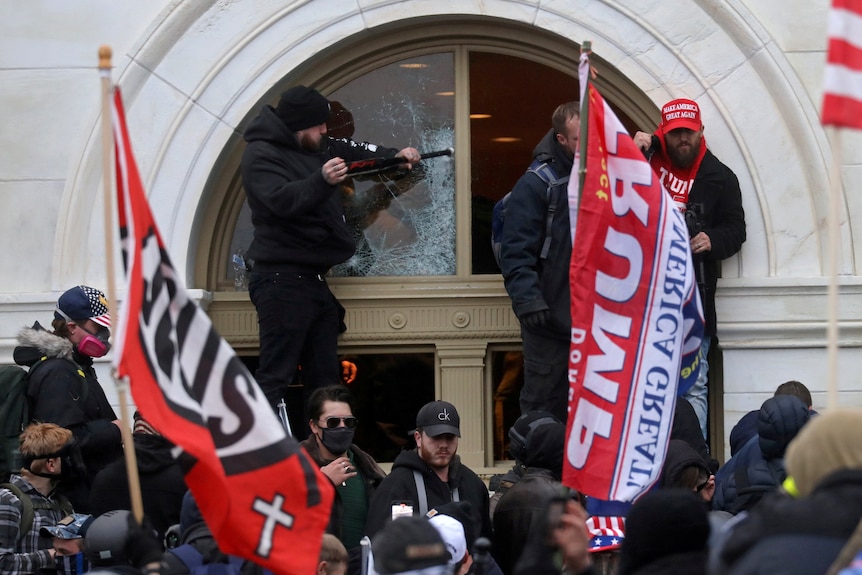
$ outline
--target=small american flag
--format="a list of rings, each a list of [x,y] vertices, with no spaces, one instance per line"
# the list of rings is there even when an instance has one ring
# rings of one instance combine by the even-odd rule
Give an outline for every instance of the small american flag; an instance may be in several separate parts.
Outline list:
[[[822,118],[823,125],[862,129],[862,0],[834,0],[830,11],[827,31],[828,41],[828,53],[825,72]]]

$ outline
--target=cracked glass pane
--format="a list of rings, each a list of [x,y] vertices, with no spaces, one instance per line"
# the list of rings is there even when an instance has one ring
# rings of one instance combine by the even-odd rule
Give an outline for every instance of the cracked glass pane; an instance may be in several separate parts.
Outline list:
[[[343,189],[346,216],[353,229],[357,245],[354,256],[331,270],[331,276],[414,276],[453,275],[455,271],[455,198],[454,159],[450,156],[425,159],[411,171],[392,170],[376,176],[354,178],[345,182]],[[328,124],[331,137],[347,137],[400,149],[411,145],[423,153],[451,148],[454,143],[454,78],[452,53],[443,53],[413,57],[378,68],[346,84],[328,96],[336,112]]]

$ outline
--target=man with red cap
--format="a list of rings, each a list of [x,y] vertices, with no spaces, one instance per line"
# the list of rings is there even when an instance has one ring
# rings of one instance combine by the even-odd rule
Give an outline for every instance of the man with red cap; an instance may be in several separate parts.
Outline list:
[[[717,159],[707,147],[700,109],[696,102],[686,99],[675,99],[662,106],[662,120],[653,136],[638,131],[633,139],[645,152],[662,184],[671,195],[679,210],[684,213],[688,229],[696,277],[704,310],[705,328],[699,359],[700,364],[697,381],[685,395],[695,409],[702,432],[706,438],[707,406],[707,383],[708,371],[707,354],[716,331],[715,291],[720,271],[720,261],[737,253],[746,238],[745,220],[738,180],[733,171]]]
[[[84,476],[65,482],[66,493],[76,512],[88,513],[89,507],[89,487],[92,477],[103,467],[123,454],[120,424],[99,382],[93,366],[93,359],[104,356],[110,348],[109,342],[111,321],[106,297],[100,290],[80,284],[65,291],[57,301],[52,322],[53,331],[46,330],[37,322],[19,333],[17,346],[13,353],[16,364],[29,367],[27,396],[31,421],[55,423],[72,431],[86,468]]]
[[[349,138],[335,139],[327,136],[327,123],[330,117],[330,101],[316,90],[303,86],[294,86],[283,93],[276,107],[266,105],[250,123],[245,133],[246,146],[241,163],[242,180],[251,213],[254,235],[248,254],[253,263],[248,290],[258,313],[260,344],[260,362],[255,377],[273,407],[282,399],[301,365],[305,404],[315,388],[340,382],[341,368],[337,355],[337,335],[346,328],[343,323],[344,311],[328,287],[325,275],[331,267],[350,258],[357,247],[346,219],[339,186],[347,176],[348,162],[375,157],[403,157],[406,165],[411,166],[420,160],[418,151],[410,146],[401,150],[356,142]],[[306,416],[292,429],[304,431]]]

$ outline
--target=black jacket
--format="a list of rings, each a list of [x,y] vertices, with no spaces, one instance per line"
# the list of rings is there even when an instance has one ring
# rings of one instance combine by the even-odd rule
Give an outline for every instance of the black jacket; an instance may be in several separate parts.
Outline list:
[[[48,358],[42,362],[28,379],[27,394],[31,421],[51,422],[71,430],[80,448],[84,462],[91,476],[110,462],[122,456],[122,439],[119,427],[111,422],[117,418],[96,376],[92,359],[79,353],[68,339],[58,336],[42,328],[38,323],[32,328],[27,328],[21,331],[18,338],[20,345],[13,351],[16,363],[29,367],[37,363],[44,355]],[[73,500],[76,511],[84,506]]]
[[[290,131],[276,115],[271,106],[265,106],[244,132],[247,143],[241,163],[241,175],[252,217],[254,236],[248,255],[253,261],[275,267],[280,265],[303,269],[316,273],[324,273],[335,264],[345,261],[354,253],[355,245],[352,233],[347,224],[338,185],[330,185],[324,180],[321,169],[325,162],[334,157],[340,157],[348,161],[384,156],[394,156],[398,150],[323,137],[319,153],[305,150],[299,143],[294,132]]]
[[[181,467],[172,455],[173,444],[161,436],[139,433],[134,433],[133,438],[141,488],[144,513],[152,522],[161,540],[168,528],[173,525],[179,523],[182,500],[187,488]],[[125,458],[114,461],[100,471],[92,481],[90,501],[90,513],[95,516],[117,508],[131,510],[128,481]]]
[[[541,261],[540,254],[545,235],[548,206],[547,185],[535,174],[527,172],[516,183],[508,199],[501,237],[501,268],[506,289],[511,299],[514,312],[520,320],[524,315],[543,310],[551,310],[551,321],[541,329],[542,335],[569,339],[571,326],[569,275],[572,246],[568,202],[565,186],[559,191],[552,227],[552,237],[547,259]],[[551,129],[534,149],[534,159],[548,163],[558,178],[571,173],[572,162],[555,138]]]
[[[688,211],[695,211],[695,205],[702,206],[701,228],[710,238],[711,250],[695,257],[694,262],[695,272],[699,282],[703,281],[705,292],[703,301],[706,335],[716,335],[715,291],[720,271],[720,261],[737,253],[746,239],[746,228],[738,179],[731,169],[722,163],[707,149],[696,176],[688,200]],[[704,265],[701,273],[700,261]]]
[[[481,526],[481,535],[490,539],[492,531],[489,514],[489,493],[484,483],[472,470],[461,464],[459,456],[455,455],[450,463],[448,483],[444,483],[437,475],[420,457],[416,450],[402,451],[394,461],[391,472],[380,484],[370,504],[366,528],[366,534],[373,539],[374,535],[391,520],[392,502],[409,502],[413,507],[415,517],[419,515],[419,501],[413,471],[418,470],[422,475],[425,485],[429,510],[453,500],[452,492],[458,487],[460,501],[469,501],[473,507],[475,525]]]
[[[713,509],[730,512],[736,514],[757,504],[766,493],[776,490],[787,476],[783,459],[787,446],[810,417],[810,412],[803,401],[794,396],[780,395],[765,401],[758,413],[757,435],[753,437],[729,460],[716,473],[716,491],[713,500]]]
[[[354,444],[349,449],[352,455],[352,460],[355,464],[358,472],[365,482],[366,492],[369,502],[373,497],[375,491],[385,477],[385,473],[373,458]],[[330,519],[326,531],[341,539],[342,535],[343,511],[343,503],[339,492],[335,488],[335,497],[332,505]],[[323,460],[315,437],[311,436],[300,443],[320,468],[332,462]]]
[[[747,517],[734,527],[722,547],[713,551],[721,560],[715,563],[710,559],[712,573],[732,573],[736,575],[752,575],[762,573],[780,573],[784,575],[799,575],[826,572],[862,518],[862,469],[843,469],[823,478],[808,498],[794,499],[774,495],[762,501]]]
[[[562,492],[562,485],[548,469],[528,468],[524,476],[505,492],[496,507],[493,522],[494,529],[493,554],[502,571],[507,575],[515,572],[515,567],[528,543],[530,535],[535,529],[544,528],[547,523],[548,503],[552,497],[557,496]]]

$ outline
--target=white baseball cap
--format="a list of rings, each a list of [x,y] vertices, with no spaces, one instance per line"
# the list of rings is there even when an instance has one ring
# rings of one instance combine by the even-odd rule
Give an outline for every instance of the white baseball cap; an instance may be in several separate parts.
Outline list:
[[[429,519],[429,522],[436,528],[443,540],[445,545],[451,556],[448,564],[456,564],[464,558],[467,552],[467,546],[465,532],[462,524],[457,520],[449,515],[437,514]]]

